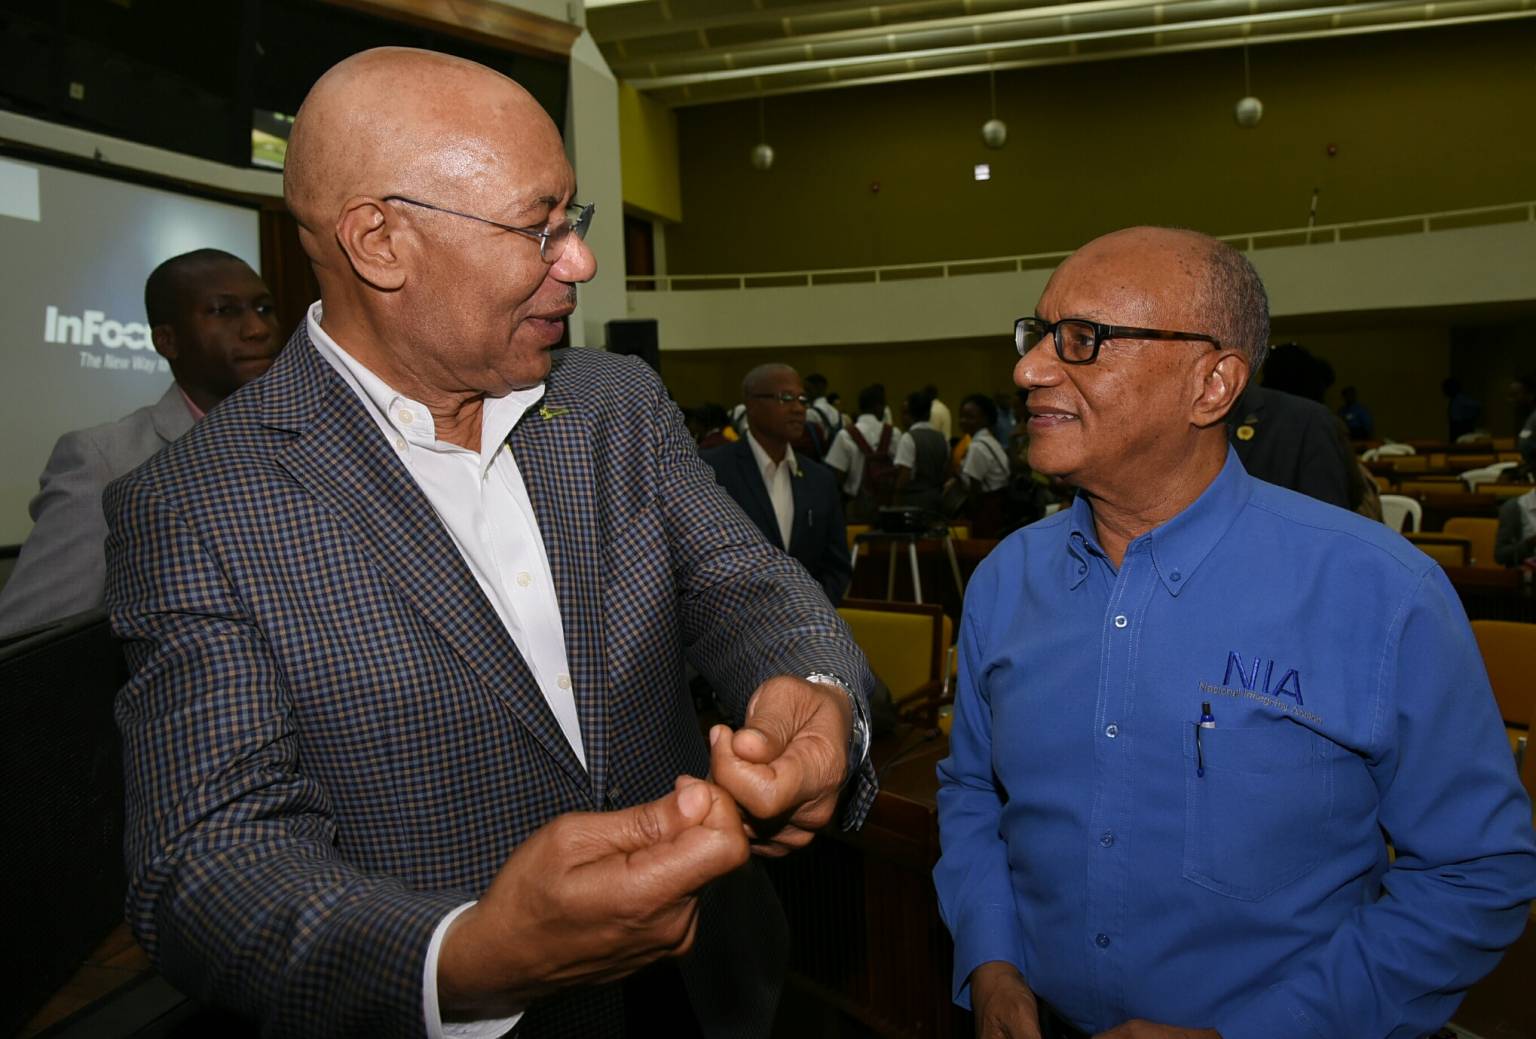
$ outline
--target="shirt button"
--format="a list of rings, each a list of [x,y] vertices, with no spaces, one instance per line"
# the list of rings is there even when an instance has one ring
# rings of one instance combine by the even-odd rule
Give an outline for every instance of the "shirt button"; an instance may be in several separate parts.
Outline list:
[[[563,690],[568,690],[571,686],[571,679],[566,675],[560,675],[557,680],[558,687]]]
[[[1170,578],[1173,582],[1177,582],[1181,581],[1182,577],[1181,573],[1176,570],[1171,573]]]
[[[398,412],[398,419],[404,424],[409,425],[413,422],[415,417],[413,412],[407,409],[403,409]]]
[[[396,437],[394,441],[394,445],[398,451],[404,452],[407,448],[407,444],[403,437]]]
[[[1076,571],[1080,574],[1086,574],[1086,565],[1080,563]]]
[[[1119,732],[1117,724],[1110,724],[1105,728],[1104,732],[1107,737],[1113,739],[1117,737]]]
[[[531,576],[527,571],[519,572],[516,576],[516,581],[519,586],[525,588],[529,586],[532,580]]]
[[[1109,848],[1115,843],[1115,835],[1110,831],[1106,831],[1101,836],[1099,842],[1102,847]]]
[[[1104,933],[1100,933],[1095,936],[1094,942],[1097,946],[1102,949],[1110,947],[1111,941],[1110,937]]]
[[[1126,627],[1128,623],[1128,618],[1124,615],[1117,615],[1114,619],[1114,624],[1116,628],[1122,629]]]

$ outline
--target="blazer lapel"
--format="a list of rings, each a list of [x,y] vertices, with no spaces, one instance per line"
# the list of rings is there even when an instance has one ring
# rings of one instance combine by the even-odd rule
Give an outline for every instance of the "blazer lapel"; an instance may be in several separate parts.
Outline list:
[[[809,505],[807,498],[808,494],[804,478],[795,475],[793,468],[790,474],[790,483],[792,491],[792,509],[790,543],[785,550],[792,556],[796,556],[797,550],[808,533],[808,524],[807,520]]]
[[[602,578],[601,532],[592,459],[594,450],[584,399],[565,386],[557,360],[546,382],[546,393],[540,406],[528,410],[510,435],[509,443],[527,489],[549,561],[557,597],[594,804],[604,804],[610,763],[611,699],[601,598]]]
[[[736,451],[739,478],[745,489],[748,499],[746,510],[771,543],[782,549],[786,548],[780,535],[776,515],[754,453],[744,437]]]
[[[588,787],[587,777],[521,655],[437,515],[404,466],[392,453],[365,405],[313,347],[302,324],[284,355],[301,354],[283,367],[293,374],[285,379],[275,370],[263,386],[274,405],[266,411],[270,424],[299,433],[282,455],[282,464],[324,505],[345,523],[412,604],[490,689],[507,701],[515,715],[584,792]],[[293,382],[316,390],[299,394],[303,400],[284,399],[284,392]]]
[[[174,442],[191,429],[195,421],[177,385],[173,382],[171,386],[150,410],[150,418],[157,435],[167,444]]]

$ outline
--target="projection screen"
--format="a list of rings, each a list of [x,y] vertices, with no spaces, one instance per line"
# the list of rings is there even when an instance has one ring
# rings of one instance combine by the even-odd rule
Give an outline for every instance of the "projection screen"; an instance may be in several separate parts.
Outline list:
[[[0,544],[21,543],[32,525],[26,508],[57,437],[68,431],[111,421],[158,399],[171,382],[169,370],[150,344],[143,299],[144,279],[164,259],[202,246],[224,249],[260,270],[258,213],[254,208],[203,199],[22,159],[0,157],[0,351],[9,373],[0,383],[4,436],[0,438]]]

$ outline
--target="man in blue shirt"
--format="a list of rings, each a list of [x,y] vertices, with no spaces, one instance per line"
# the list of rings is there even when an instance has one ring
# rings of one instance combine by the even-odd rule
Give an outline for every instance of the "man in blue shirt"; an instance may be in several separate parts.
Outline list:
[[[1029,393],[1030,467],[1078,486],[1075,505],[1006,539],[979,568],[966,594],[952,755],[939,766],[942,857],[934,873],[944,917],[956,938],[955,997],[976,1010],[979,1036],[1072,1035],[1246,1039],[1413,1037],[1435,1030],[1520,932],[1536,887],[1536,839],[1477,648],[1453,589],[1434,562],[1380,524],[1249,477],[1228,446],[1223,418],[1264,356],[1268,319],[1262,283],[1241,254],[1195,233],[1141,227],[1096,239],[1055,271],[1033,316],[1018,322],[1016,382]]]

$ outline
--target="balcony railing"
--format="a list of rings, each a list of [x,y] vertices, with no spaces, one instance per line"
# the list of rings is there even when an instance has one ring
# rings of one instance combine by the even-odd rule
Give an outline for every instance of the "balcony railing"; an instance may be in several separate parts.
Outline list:
[[[629,291],[743,290],[772,287],[805,287],[867,282],[875,283],[1054,268],[1070,254],[1071,250],[976,259],[876,266],[773,272],[628,276],[626,280]],[[1536,201],[1532,201],[1288,229],[1220,236],[1222,240],[1246,252],[1279,247],[1330,244],[1358,239],[1421,233],[1492,224],[1536,222]]]

